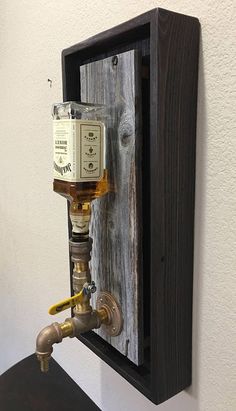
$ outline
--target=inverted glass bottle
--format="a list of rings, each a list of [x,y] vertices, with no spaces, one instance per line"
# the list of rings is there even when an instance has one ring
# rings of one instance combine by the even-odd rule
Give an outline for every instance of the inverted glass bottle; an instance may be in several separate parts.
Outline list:
[[[54,104],[52,109],[53,123],[54,151],[54,191],[68,199],[71,203],[70,212],[73,233],[79,237],[85,237],[85,230],[87,233],[90,211],[90,203],[94,199],[104,195],[108,192],[108,175],[105,163],[106,135],[105,119],[106,117],[105,106],[85,103],[79,103],[70,101],[68,102]]]

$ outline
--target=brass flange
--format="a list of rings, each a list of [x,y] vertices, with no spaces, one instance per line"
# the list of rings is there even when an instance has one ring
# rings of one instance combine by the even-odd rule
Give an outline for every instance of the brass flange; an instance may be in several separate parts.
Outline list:
[[[121,332],[123,328],[123,320],[121,308],[119,304],[115,298],[112,294],[106,291],[101,291],[98,296],[97,298],[96,305],[96,309],[98,310],[105,309],[108,315],[108,320],[104,324],[103,322],[102,327],[106,333],[110,336],[118,336]]]

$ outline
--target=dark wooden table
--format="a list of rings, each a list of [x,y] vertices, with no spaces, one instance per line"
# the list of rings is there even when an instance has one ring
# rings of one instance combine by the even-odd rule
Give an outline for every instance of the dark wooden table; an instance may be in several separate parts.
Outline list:
[[[0,376],[0,410],[3,411],[77,411],[101,411],[58,364],[55,360],[51,359],[49,372],[46,374],[40,373],[39,364],[34,354],[18,363]]]

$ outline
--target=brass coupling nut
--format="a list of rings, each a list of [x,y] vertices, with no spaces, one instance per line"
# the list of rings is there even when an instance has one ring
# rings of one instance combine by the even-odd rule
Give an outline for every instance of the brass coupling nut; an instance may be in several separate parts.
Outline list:
[[[80,242],[76,242],[71,239],[69,241],[69,247],[71,255],[71,258],[72,262],[76,263],[81,261],[82,262],[89,262],[91,258],[90,252],[91,254],[93,240],[89,237],[90,238],[86,241]]]

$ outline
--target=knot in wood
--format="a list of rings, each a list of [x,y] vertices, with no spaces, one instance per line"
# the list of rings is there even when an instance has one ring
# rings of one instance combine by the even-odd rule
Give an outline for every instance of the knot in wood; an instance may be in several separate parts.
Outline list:
[[[134,132],[132,124],[128,121],[126,120],[120,124],[119,131],[120,141],[122,145],[123,146],[125,147],[129,145],[132,139],[132,137],[134,134]]]

